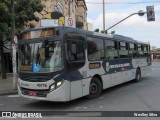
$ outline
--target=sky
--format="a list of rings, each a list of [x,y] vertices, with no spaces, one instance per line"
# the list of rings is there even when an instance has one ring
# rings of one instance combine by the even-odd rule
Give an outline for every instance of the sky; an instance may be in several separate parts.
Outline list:
[[[160,0],[105,0],[105,23],[106,23],[105,27],[106,29],[123,19],[133,13],[137,13],[140,10],[142,10],[146,12],[146,6],[154,6],[155,14],[155,21],[149,22],[147,20],[147,15],[141,16],[135,15],[129,18],[118,25],[109,30],[109,32],[114,31],[115,31],[116,34],[122,35],[133,38],[133,39],[145,42],[149,42],[151,45],[152,46],[156,46],[154,47],[160,48]],[[88,11],[87,12],[87,20],[88,22],[93,24],[93,30],[97,29],[95,28],[100,28],[98,29],[103,30],[103,5],[100,3],[103,3],[103,0],[85,0],[87,7]]]

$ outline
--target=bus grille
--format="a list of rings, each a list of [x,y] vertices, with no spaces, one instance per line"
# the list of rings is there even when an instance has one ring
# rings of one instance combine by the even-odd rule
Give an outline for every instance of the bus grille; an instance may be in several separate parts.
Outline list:
[[[35,77],[37,78],[32,77],[28,77],[26,78],[22,78],[20,79],[25,81],[32,82],[45,82],[49,80],[50,80],[50,78],[44,77]]]
[[[49,92],[49,90],[35,90],[23,88],[21,86],[21,91],[23,95],[29,95],[29,93],[30,91],[38,93],[37,94],[36,98],[37,97],[46,97]]]
[[[53,77],[54,76],[50,76],[53,74],[48,74],[36,73],[32,74],[34,73],[19,73],[19,78],[24,81],[33,82],[45,82],[52,79]]]

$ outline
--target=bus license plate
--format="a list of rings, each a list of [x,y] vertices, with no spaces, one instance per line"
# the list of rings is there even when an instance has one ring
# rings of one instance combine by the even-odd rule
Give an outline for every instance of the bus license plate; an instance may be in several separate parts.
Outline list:
[[[31,91],[29,91],[29,96],[37,96],[37,92]]]

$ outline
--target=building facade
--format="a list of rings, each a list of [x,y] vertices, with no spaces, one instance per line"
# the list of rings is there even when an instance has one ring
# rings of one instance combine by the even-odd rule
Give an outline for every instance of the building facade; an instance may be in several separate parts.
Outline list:
[[[87,7],[85,1],[86,0],[41,0],[41,1],[44,6],[43,10],[39,13],[40,12],[36,12],[33,14],[41,20],[37,22],[37,21],[34,20],[27,23],[26,26],[31,27],[36,27],[43,26],[42,23],[44,20],[49,22],[52,22],[48,20],[54,20],[53,21],[53,27],[54,25],[56,26],[60,25],[61,26],[66,25],[66,18],[68,17],[72,18],[74,27],[83,29],[88,30],[87,19]]]
[[[93,31],[93,24],[92,23],[88,23],[88,31]]]
[[[160,48],[155,48],[157,49],[152,49],[151,52],[153,61],[154,60],[159,60],[160,62]]]

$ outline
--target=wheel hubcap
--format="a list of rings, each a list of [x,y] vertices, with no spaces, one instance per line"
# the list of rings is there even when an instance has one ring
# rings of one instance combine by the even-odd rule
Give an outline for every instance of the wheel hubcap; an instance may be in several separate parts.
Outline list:
[[[92,83],[90,87],[90,91],[92,94],[96,93],[98,88],[96,84],[94,83]]]

